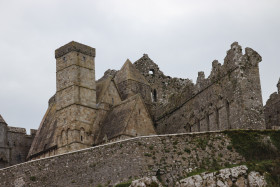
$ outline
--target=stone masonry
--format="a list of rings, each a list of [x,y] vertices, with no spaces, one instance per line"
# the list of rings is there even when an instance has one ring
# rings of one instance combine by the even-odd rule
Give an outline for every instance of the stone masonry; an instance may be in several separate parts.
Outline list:
[[[277,85],[278,90],[278,94],[277,91],[270,95],[270,97],[266,103],[265,107],[264,108],[265,118],[266,124],[266,128],[269,129],[280,129],[280,78],[279,81]]]
[[[163,75],[156,64],[145,55],[135,63],[136,68],[148,79],[152,86],[152,94],[157,93],[159,100],[158,104],[155,108],[154,113],[155,125],[157,133],[161,134],[165,134],[183,132],[196,132],[216,130],[235,129],[265,129],[261,89],[258,64],[262,59],[260,55],[250,48],[245,48],[245,54],[243,54],[241,46],[237,42],[233,43],[224,60],[223,66],[216,59],[212,64],[212,70],[208,78],[205,78],[204,72],[199,72],[196,84],[195,85],[187,79],[179,79],[169,78]],[[167,97],[169,101],[164,101]],[[150,69],[151,74],[147,73]]]
[[[21,163],[26,161],[26,158],[37,130],[31,129],[30,135],[26,135],[26,129],[17,127],[12,127],[7,125],[7,124],[1,115],[0,116],[0,168],[1,168]]]
[[[211,131],[231,129],[266,129],[265,125],[259,73],[259,64],[263,58],[251,48],[245,48],[245,54],[237,42],[233,43],[227,53],[222,65],[216,59],[212,63],[212,71],[206,79],[204,72],[199,72],[195,85],[190,79],[174,78],[164,75],[157,64],[152,61],[147,54],[134,63],[127,59],[119,70],[107,70],[99,80],[95,80],[95,48],[73,41],[55,50],[56,66],[56,93],[49,99],[49,106],[42,120],[28,153],[24,155],[22,161],[39,159],[112,142],[135,137],[162,134]],[[0,127],[0,135],[8,133],[4,121]],[[0,136],[0,145],[4,150],[7,146],[7,141]],[[3,153],[3,159],[8,157]]]

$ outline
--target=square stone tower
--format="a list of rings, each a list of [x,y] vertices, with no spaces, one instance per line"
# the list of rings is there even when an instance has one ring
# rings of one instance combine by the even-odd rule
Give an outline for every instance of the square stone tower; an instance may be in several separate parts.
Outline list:
[[[56,106],[57,124],[56,131],[58,154],[71,151],[85,148],[91,146],[93,142],[92,131],[92,125],[96,117],[96,93],[95,70],[95,49],[85,45],[73,41],[55,50],[56,66]]]

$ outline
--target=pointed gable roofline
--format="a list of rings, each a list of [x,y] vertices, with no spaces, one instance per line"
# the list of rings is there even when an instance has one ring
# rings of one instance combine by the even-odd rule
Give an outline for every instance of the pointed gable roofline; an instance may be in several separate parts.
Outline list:
[[[114,81],[115,79],[116,84],[118,84],[122,82],[127,80],[131,80],[142,83],[148,85],[149,85],[148,81],[146,79],[134,66],[128,58],[122,67],[120,71],[118,71],[116,75]]]
[[[135,109],[138,101],[142,102],[143,105],[150,119],[151,119],[151,117],[140,94],[137,94],[125,100],[119,104],[114,106],[112,110],[108,113],[103,122],[101,130],[97,138],[97,144],[104,142],[104,137],[106,137],[108,141],[109,140],[110,140],[117,137],[121,135],[125,135],[133,137],[134,136],[125,133],[128,125],[129,120],[131,117],[131,115]]]
[[[7,124],[1,115],[0,113],[0,123],[4,123]]]

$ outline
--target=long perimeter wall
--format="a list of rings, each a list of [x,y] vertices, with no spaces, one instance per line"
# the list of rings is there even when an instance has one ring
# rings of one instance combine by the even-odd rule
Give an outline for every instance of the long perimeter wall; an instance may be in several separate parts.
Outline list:
[[[219,132],[209,132],[207,133],[198,133],[150,136],[148,137],[139,137],[118,142],[99,146],[79,151],[38,160],[28,162],[6,168],[0,170],[0,186],[78,186],[96,186],[99,184],[106,186],[116,184],[120,182],[143,177],[144,176],[160,176],[162,180],[165,184],[170,185],[184,177],[189,173],[197,168],[207,168],[213,165],[222,166],[229,164],[237,164],[243,162],[244,158],[233,149],[229,148],[231,145],[231,140],[225,133]]]

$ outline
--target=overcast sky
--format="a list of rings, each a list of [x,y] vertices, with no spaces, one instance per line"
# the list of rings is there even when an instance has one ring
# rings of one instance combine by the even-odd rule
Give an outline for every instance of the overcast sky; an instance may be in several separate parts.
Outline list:
[[[257,51],[263,58],[260,69],[264,105],[271,93],[275,92],[280,73],[280,63],[278,57],[280,50],[280,0],[158,0],[43,0],[37,1],[33,0],[9,1],[0,0],[0,113],[10,126],[14,126],[37,129],[47,108],[48,100],[56,91],[55,74],[56,65],[54,55],[54,50],[73,40],[96,48],[96,77],[100,78],[107,69],[120,69],[127,57],[133,62],[140,58],[146,52],[165,74],[174,77],[188,78],[196,82],[197,71],[205,71],[207,77],[210,73],[212,61],[216,59],[222,62],[230,45],[236,40],[243,48],[250,47]]]

